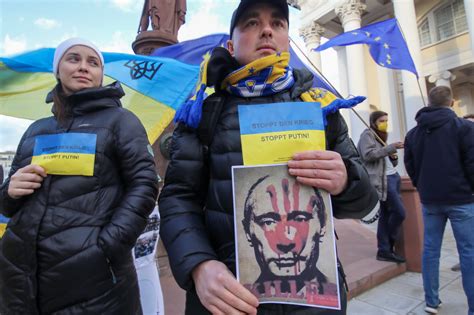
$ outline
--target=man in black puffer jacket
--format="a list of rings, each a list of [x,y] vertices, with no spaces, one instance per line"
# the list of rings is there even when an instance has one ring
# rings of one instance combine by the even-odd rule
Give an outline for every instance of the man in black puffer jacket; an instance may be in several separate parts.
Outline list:
[[[216,94],[206,99],[203,105],[204,110],[213,106],[217,99],[225,98],[209,145],[204,145],[197,130],[190,124],[180,123],[175,130],[171,147],[171,157],[159,203],[161,218],[161,236],[168,252],[171,267],[178,284],[187,291],[186,314],[228,314],[255,313],[266,314],[345,314],[346,299],[341,284],[342,311],[320,309],[291,305],[266,304],[258,306],[256,298],[235,280],[235,254],[231,166],[243,164],[237,105],[301,101],[300,95],[311,88],[313,76],[308,72],[289,69],[276,80],[279,84],[266,92],[258,72],[250,81],[255,82],[251,89],[231,79],[246,65],[265,62],[274,58],[278,60],[271,66],[274,71],[279,67],[280,59],[289,49],[288,26],[288,9],[286,1],[251,1],[243,0],[234,14],[231,24],[231,40],[228,44],[227,56],[222,49],[214,50],[207,68],[209,81],[216,87]],[[377,194],[370,184],[367,173],[347,132],[347,126],[338,111],[327,116],[326,139],[328,151],[314,151],[297,154],[289,164],[289,171],[301,183],[327,190],[331,194],[334,216],[338,218],[361,218],[373,208],[377,201]],[[249,66],[249,74],[253,74],[255,68]]]

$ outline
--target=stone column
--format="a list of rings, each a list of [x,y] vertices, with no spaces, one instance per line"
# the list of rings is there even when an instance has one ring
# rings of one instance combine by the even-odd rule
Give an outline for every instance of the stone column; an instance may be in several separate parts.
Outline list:
[[[307,25],[300,28],[299,33],[302,38],[303,38],[308,52],[308,56],[315,66],[317,67],[320,72],[322,72],[321,61],[321,57],[320,53],[313,50],[320,46],[321,41],[321,37],[324,33],[324,28],[314,21],[309,25]]]
[[[389,142],[398,141],[403,141],[405,133],[404,132],[404,127],[400,120],[398,108],[396,98],[395,83],[393,77],[393,70],[382,67],[377,67],[377,73],[378,85],[380,100],[380,106],[381,110],[387,112],[389,116]]]
[[[455,80],[456,76],[452,73],[449,71],[445,71],[431,75],[428,79],[430,83],[434,83],[437,86],[446,86],[450,88],[451,88],[451,81]]]
[[[471,51],[474,56],[474,20],[473,22],[474,16],[474,1],[472,0],[464,0],[464,4],[468,26],[469,33],[470,35],[471,47]]]
[[[344,46],[335,46],[334,49],[336,50],[338,59],[338,69],[339,85],[340,89],[339,91],[343,97],[347,97],[349,95],[348,82],[347,64],[346,47]],[[350,109],[341,109],[340,112],[346,122],[349,132],[350,136],[352,137],[351,119],[351,115],[354,115]]]
[[[409,130],[416,126],[415,115],[424,105],[422,96],[426,98],[426,84],[422,69],[420,45],[415,10],[414,0],[392,0],[394,7],[395,15],[400,25],[419,76],[419,81],[423,95],[421,95],[416,76],[410,72],[403,70],[401,72],[403,88],[403,96],[406,127]],[[411,183],[410,178],[404,177],[402,180],[401,196],[406,210],[406,217],[403,223],[401,242],[398,245],[398,250],[405,256],[407,260],[406,264],[409,271],[421,272],[421,260],[423,244],[423,223],[421,206],[418,193]]]
[[[368,96],[367,81],[365,71],[364,47],[361,45],[351,45],[346,47],[348,80],[349,95],[353,95]],[[366,9],[366,5],[357,0],[348,0],[335,8],[335,12],[341,21],[345,32],[348,32],[361,27],[361,14]],[[355,114],[351,112],[351,132],[353,140],[357,144],[361,133],[366,127]],[[363,119],[367,122],[369,121],[369,103],[367,100],[356,106],[355,109]]]
[[[404,124],[404,119],[401,119],[402,114],[399,109],[397,98],[396,84],[394,78],[394,74],[393,70],[381,66],[377,67],[378,90],[379,88],[380,106],[381,110],[388,113],[389,123],[389,135],[387,143],[392,143],[396,141],[403,141],[406,133],[406,128]],[[398,150],[397,153],[399,158],[397,167],[396,168],[400,175],[406,175],[406,172],[403,160],[404,156],[404,150]]]
[[[409,130],[416,126],[415,116],[418,110],[424,106],[423,97],[426,99],[426,83],[423,74],[422,68],[420,47],[415,9],[414,0],[392,0],[394,7],[395,15],[400,25],[419,76],[419,81],[421,88],[421,93],[415,75],[405,70],[401,71],[402,75],[404,102],[405,115],[407,130]]]

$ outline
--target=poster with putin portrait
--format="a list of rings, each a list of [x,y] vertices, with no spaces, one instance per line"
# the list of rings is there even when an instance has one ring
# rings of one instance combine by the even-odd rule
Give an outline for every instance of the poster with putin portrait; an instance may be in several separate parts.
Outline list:
[[[258,298],[261,303],[281,303],[333,309],[340,309],[336,252],[331,203],[329,194],[324,191],[298,183],[288,172],[288,168],[286,164],[259,166],[236,166],[232,167],[237,276],[238,280]]]

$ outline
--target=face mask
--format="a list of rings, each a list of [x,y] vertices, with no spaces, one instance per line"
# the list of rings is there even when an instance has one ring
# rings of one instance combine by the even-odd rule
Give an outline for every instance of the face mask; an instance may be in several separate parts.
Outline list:
[[[386,122],[382,122],[377,125],[379,131],[386,132],[387,132],[388,127],[388,123]]]

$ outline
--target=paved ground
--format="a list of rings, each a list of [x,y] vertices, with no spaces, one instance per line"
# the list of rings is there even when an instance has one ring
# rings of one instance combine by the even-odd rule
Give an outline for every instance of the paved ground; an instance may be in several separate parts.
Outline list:
[[[418,273],[406,272],[356,297],[349,301],[348,310],[348,315],[384,315],[401,314],[416,315],[414,314],[426,315],[424,308],[425,305],[421,274]],[[461,277],[461,273],[451,271],[451,267],[458,262],[458,255],[454,238],[449,223],[446,228],[441,255],[440,266],[440,297],[443,302],[442,306],[439,310],[438,314],[443,315],[462,315],[467,314],[467,304],[466,297],[462,288]]]
[[[397,264],[386,262],[380,262],[375,259],[376,253],[376,238],[372,227],[366,226],[355,220],[335,220],[335,226],[338,233],[339,239],[337,243],[340,258],[343,264],[350,290],[350,294],[356,295],[384,282],[406,271],[406,264]],[[184,291],[179,288],[173,278],[167,258],[166,253],[161,249],[162,256],[159,255],[160,278],[165,304],[165,309],[166,315],[178,315],[184,313],[184,304],[185,302]]]
[[[383,283],[349,300],[348,315],[390,315],[394,314],[425,315],[424,308],[424,295],[420,273],[407,272],[386,281],[387,275],[395,271],[399,274],[398,270],[383,270],[384,276],[371,275],[376,269],[393,267],[397,269],[397,264],[375,261],[376,245],[375,235],[376,223],[364,226],[368,229],[356,230],[349,228],[355,224],[349,220],[343,220],[339,223],[338,230],[341,244],[340,248],[353,246],[353,251],[341,250],[341,256],[345,256],[343,261],[349,281],[360,285],[364,281],[355,277],[368,272],[367,277],[371,277],[369,282]],[[440,264],[440,296],[444,304],[438,313],[442,315],[467,315],[467,304],[465,295],[462,288],[460,272],[454,272],[449,269],[458,262],[458,256],[451,228],[448,223],[444,238]],[[176,284],[171,274],[166,257],[161,257],[160,262],[160,277],[166,309],[166,315],[175,315],[184,314],[184,292]],[[404,265],[398,265],[399,269]]]

